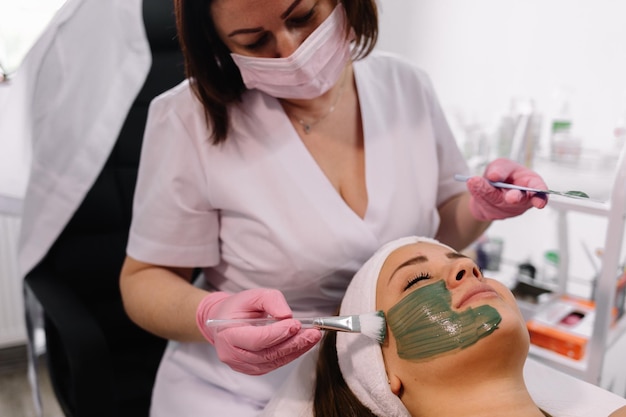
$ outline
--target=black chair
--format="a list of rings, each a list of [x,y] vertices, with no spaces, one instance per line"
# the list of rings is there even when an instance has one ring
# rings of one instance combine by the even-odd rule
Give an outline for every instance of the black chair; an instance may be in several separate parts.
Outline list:
[[[42,308],[46,342],[46,358],[53,388],[63,412],[68,416],[80,417],[115,416],[147,417],[155,374],[167,341],[143,331],[130,320],[123,309],[118,282],[131,220],[132,202],[143,135],[149,103],[158,94],[172,87],[184,79],[183,60],[176,37],[173,2],[169,0],[144,0],[143,17],[152,53],[152,66],[146,81],[134,102],[106,164],[80,206],[45,257],[25,278],[25,289],[36,297]]]

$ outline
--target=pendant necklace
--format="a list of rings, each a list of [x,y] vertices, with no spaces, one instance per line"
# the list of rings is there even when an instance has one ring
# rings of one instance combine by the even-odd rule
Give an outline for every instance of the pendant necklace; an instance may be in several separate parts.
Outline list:
[[[330,107],[327,112],[317,119],[310,122],[306,122],[300,118],[296,118],[296,116],[292,114],[291,115],[302,127],[305,134],[309,134],[311,132],[312,128],[329,116],[329,115],[333,113],[342,95],[346,82],[345,75],[336,97],[333,103]]]

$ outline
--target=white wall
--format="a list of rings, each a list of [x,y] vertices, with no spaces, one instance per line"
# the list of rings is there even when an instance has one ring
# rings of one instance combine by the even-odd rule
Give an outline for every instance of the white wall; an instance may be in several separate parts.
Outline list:
[[[381,30],[378,48],[402,54],[429,72],[451,125],[456,125],[458,114],[491,127],[501,114],[508,111],[511,98],[517,96],[533,97],[537,110],[547,118],[551,115],[552,96],[557,87],[568,86],[573,90],[571,103],[575,134],[580,135],[588,156],[594,149],[607,150],[612,147],[614,125],[622,112],[626,113],[626,0],[381,0]],[[536,168],[554,189],[582,189],[600,200],[608,197],[613,178],[613,159],[607,163],[603,160],[584,169],[548,166],[537,163]],[[576,218],[576,224],[581,230],[571,248],[576,264],[573,269],[586,278],[593,272],[578,240],[585,236],[592,251],[601,248],[605,230],[592,219]],[[518,261],[534,257],[539,263],[544,250],[553,248],[556,241],[555,231],[541,228],[545,237],[536,242],[528,234],[509,237],[505,255]],[[491,228],[491,233],[505,234],[516,229],[518,223],[528,225],[535,217],[527,216],[514,221],[498,223]],[[553,215],[546,213],[536,217],[539,222],[551,227]],[[460,130],[456,130],[461,147],[465,138]]]
[[[65,0],[0,0],[0,65],[9,73],[16,71],[25,54],[48,23],[55,12],[61,7]]]
[[[459,110],[466,117],[489,125],[501,113],[508,110],[510,100],[514,95],[534,98],[537,110],[547,115],[552,112],[553,92],[562,85],[572,89],[572,112],[575,134],[580,136],[585,147],[600,149],[611,148],[613,127],[620,114],[626,113],[626,0],[381,0],[382,6],[380,48],[403,54],[428,71],[432,78],[442,103],[451,120]]]
[[[546,149],[548,121],[553,112],[554,93],[560,87],[571,89],[571,111],[575,136],[579,136],[587,156],[593,154],[599,162],[579,167],[550,166],[544,160],[534,166],[554,189],[585,189],[596,198],[607,198],[613,178],[612,167],[602,159],[614,146],[613,130],[619,118],[626,113],[626,0],[379,0],[382,9],[379,48],[402,54],[423,68],[430,74],[442,104],[462,147],[465,138],[456,124],[461,120],[480,123],[491,131],[499,117],[508,110],[512,97],[528,97],[534,100],[537,111],[543,115],[542,148]],[[505,238],[503,260],[511,266],[528,259],[540,267],[543,251],[556,248],[556,213],[548,208],[542,211],[534,210],[516,218],[496,223],[489,230],[490,235]],[[568,290],[583,296],[590,296],[589,281],[595,273],[582,245],[594,252],[603,248],[606,220],[587,215],[571,214],[570,221],[571,280]],[[624,395],[623,365],[622,354],[616,359],[613,349],[606,358],[603,380],[605,387],[611,385],[614,392]]]

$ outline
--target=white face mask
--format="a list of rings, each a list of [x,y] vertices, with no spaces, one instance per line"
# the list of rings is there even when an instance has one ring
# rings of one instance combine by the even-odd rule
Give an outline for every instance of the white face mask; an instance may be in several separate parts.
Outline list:
[[[350,46],[345,34],[346,18],[343,7],[340,2],[333,11],[304,41],[288,58],[264,58],[252,57],[231,53],[231,56],[241,72],[244,84],[250,89],[256,88],[274,97],[292,99],[312,99],[320,96],[329,90],[338,80],[346,64],[350,58]]]

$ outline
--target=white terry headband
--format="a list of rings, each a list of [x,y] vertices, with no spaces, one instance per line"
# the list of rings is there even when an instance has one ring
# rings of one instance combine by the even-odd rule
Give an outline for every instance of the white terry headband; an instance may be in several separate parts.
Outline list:
[[[338,332],[336,345],[339,364],[343,376],[348,386],[360,401],[379,417],[411,417],[408,411],[400,400],[390,389],[380,346],[375,340],[353,333]],[[448,247],[433,239],[424,237],[410,236],[392,241],[382,246],[361,268],[354,277],[348,287],[341,305],[340,315],[358,315],[376,311],[376,286],[379,274],[386,259],[392,252],[401,247],[420,242],[433,243]]]

